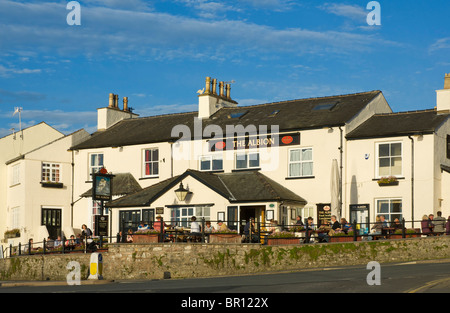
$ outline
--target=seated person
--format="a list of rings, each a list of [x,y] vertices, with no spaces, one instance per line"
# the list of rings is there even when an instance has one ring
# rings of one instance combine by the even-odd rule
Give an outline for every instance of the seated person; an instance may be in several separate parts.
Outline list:
[[[422,233],[425,235],[430,236],[432,235],[432,228],[430,224],[431,224],[429,219],[427,215],[424,215],[421,222]]]
[[[329,240],[329,233],[332,229],[332,228],[329,224],[329,222],[325,220],[322,225],[318,228],[318,234],[319,242],[328,242]]]
[[[142,221],[141,221],[138,227],[138,230],[141,231],[148,230],[150,229],[149,226]]]
[[[224,221],[219,220],[217,224],[218,226],[218,227],[217,231],[221,232],[228,231],[228,228],[226,224],[224,223],[222,222]]]
[[[395,218],[393,223],[389,226],[391,226],[392,229],[393,227],[393,231],[395,234],[395,231],[400,230],[404,229],[403,228],[403,226],[400,222],[398,218]]]

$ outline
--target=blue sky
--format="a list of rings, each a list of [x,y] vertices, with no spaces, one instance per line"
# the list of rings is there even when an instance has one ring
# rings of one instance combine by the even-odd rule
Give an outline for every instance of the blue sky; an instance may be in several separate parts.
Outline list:
[[[210,76],[223,81],[233,81],[231,95],[241,106],[301,98],[327,96],[374,90],[382,90],[394,112],[434,108],[435,104],[435,89],[443,89],[444,73],[450,73],[450,33],[446,24],[450,10],[450,2],[446,0],[423,1],[381,0],[381,26],[369,26],[366,21],[369,1],[222,0],[159,0],[155,1],[133,0],[81,0],[81,26],[71,26],[66,23],[68,1],[41,0],[37,1],[0,0],[0,137],[11,133],[10,128],[18,129],[18,116],[13,116],[14,107],[22,107],[23,128],[44,121],[66,134],[83,127],[91,133],[96,129],[96,108],[107,106],[109,92],[129,97],[129,105],[142,116],[197,110],[197,90],[203,88],[205,77]]]

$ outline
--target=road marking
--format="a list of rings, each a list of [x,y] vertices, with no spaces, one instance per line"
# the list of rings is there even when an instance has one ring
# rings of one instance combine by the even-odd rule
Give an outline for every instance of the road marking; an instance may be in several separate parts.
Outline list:
[[[407,290],[406,293],[415,293],[420,292],[424,290],[428,289],[438,284],[448,281],[450,281],[450,278],[443,278],[445,279],[441,279],[429,282],[424,285],[424,286],[414,289]]]

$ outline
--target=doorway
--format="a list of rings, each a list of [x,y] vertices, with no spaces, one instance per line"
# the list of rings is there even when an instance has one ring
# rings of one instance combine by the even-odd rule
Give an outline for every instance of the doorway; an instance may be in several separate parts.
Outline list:
[[[255,223],[259,221],[264,222],[263,219],[265,215],[265,205],[261,205],[263,206],[240,206],[239,208],[240,210],[239,217],[241,234],[243,231],[245,226],[248,222],[251,217],[255,218]]]
[[[55,240],[59,236],[63,237],[62,236],[61,231],[61,214],[62,210],[60,209],[54,209],[42,208],[41,221],[41,225],[42,225],[46,226],[50,238]]]

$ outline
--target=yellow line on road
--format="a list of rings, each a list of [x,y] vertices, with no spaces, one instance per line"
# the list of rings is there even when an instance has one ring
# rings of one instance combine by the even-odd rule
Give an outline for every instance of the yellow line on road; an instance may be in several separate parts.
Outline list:
[[[443,278],[445,279],[441,279],[429,282],[425,284],[425,285],[415,289],[411,289],[406,291],[406,293],[415,293],[423,291],[432,287],[438,284],[445,282],[450,281],[450,278]]]

